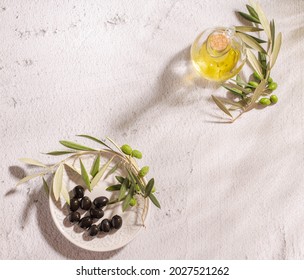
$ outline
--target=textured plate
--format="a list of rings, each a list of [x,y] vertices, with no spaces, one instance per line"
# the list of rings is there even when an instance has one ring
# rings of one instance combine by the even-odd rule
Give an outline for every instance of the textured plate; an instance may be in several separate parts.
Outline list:
[[[93,224],[99,225],[104,218],[110,218],[117,214],[121,216],[123,220],[123,225],[119,230],[111,232],[107,234],[100,232],[97,236],[93,237],[89,236],[88,231],[81,228],[76,224],[71,224],[69,221],[68,216],[70,212],[68,206],[62,197],[56,202],[52,194],[50,195],[49,200],[50,211],[55,224],[60,232],[71,242],[79,247],[88,250],[102,252],[114,250],[123,247],[135,238],[139,231],[143,229],[144,221],[146,225],[149,206],[149,201],[140,196],[137,201],[137,205],[122,213],[122,208],[121,203],[107,206],[104,210],[105,214],[103,218],[98,221]],[[118,195],[118,192],[111,192],[105,191],[106,187],[117,183],[114,175],[122,175],[122,170],[118,170],[113,174],[112,174],[104,180],[102,179],[96,187],[90,193],[86,188],[85,196],[89,196],[92,201],[99,196],[105,196],[111,199]],[[81,177],[66,166],[64,174],[64,181],[69,192],[77,185],[84,185]],[[81,158],[88,171],[90,170],[94,157],[87,156]],[[70,165],[74,163],[74,167],[78,170],[80,170],[78,161],[74,162],[68,162]],[[80,209],[79,211],[82,217],[86,215],[85,211]],[[117,162],[112,162],[112,166]],[[101,159],[101,165],[104,159]]]

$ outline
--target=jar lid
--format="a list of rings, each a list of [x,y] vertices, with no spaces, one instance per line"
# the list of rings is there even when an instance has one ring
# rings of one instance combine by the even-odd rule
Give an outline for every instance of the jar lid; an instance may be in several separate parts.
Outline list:
[[[208,39],[209,45],[212,49],[216,51],[221,52],[227,48],[229,44],[229,40],[225,34],[223,33],[212,33],[209,37]]]

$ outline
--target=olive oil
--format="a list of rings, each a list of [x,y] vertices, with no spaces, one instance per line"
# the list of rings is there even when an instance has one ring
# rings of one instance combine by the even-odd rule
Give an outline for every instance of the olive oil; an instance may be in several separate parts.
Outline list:
[[[222,82],[229,79],[237,74],[241,69],[245,62],[244,56],[242,53],[242,43],[235,39],[233,33],[230,29],[217,29],[208,34],[201,34],[194,42],[191,49],[191,58],[194,66],[201,76],[209,80]]]

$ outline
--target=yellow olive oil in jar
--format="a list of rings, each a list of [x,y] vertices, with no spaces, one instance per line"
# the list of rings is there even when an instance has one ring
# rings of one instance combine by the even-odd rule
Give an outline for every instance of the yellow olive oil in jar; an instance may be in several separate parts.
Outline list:
[[[215,29],[207,30],[199,35],[192,45],[191,52],[191,58],[194,66],[201,76],[209,80],[216,81],[225,81],[239,73],[245,62],[245,50],[242,42],[235,34],[234,30],[229,28],[217,28]]]

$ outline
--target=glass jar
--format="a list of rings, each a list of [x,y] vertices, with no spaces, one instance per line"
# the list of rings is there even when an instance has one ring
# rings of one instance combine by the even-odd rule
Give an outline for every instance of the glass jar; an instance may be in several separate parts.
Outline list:
[[[246,60],[246,51],[245,46],[241,39],[236,36],[235,28],[218,27],[207,29],[200,34],[198,36],[193,43],[191,49],[191,59],[194,66],[201,76],[209,80],[221,82],[231,78],[240,72]]]

